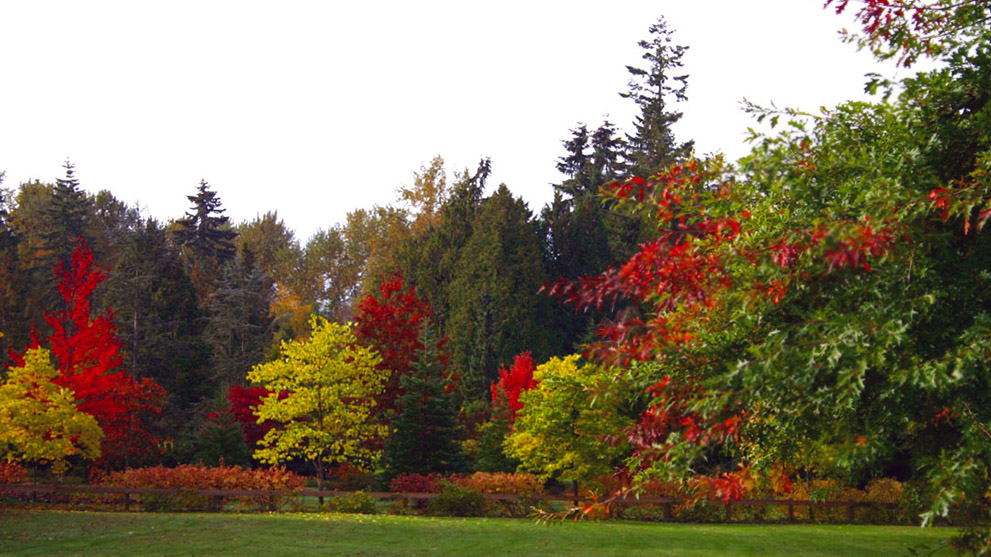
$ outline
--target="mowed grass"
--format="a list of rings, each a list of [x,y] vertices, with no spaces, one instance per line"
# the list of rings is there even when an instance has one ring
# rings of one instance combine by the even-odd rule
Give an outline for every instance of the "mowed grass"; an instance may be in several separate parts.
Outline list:
[[[907,555],[909,546],[935,545],[950,536],[953,530],[874,526],[656,524],[624,522],[587,522],[541,525],[525,519],[468,519],[328,514],[184,514],[0,511],[0,555],[236,555],[240,556],[307,555],[536,555],[540,556],[633,555],[858,555]]]

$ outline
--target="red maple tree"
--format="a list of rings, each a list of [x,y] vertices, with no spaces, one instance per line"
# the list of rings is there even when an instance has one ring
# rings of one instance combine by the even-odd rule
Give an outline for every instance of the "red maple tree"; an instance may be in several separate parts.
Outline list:
[[[53,332],[45,339],[56,360],[60,373],[54,382],[73,391],[78,408],[96,419],[104,433],[98,465],[109,467],[124,467],[145,461],[160,453],[159,440],[149,432],[150,420],[160,414],[167,393],[150,378],[135,379],[124,370],[120,351],[122,343],[117,336],[112,308],[93,318],[90,299],[96,287],[107,277],[107,272],[93,267],[93,254],[84,240],[80,239],[68,266],[61,262],[54,270],[64,305],[60,311],[46,313],[46,320]],[[16,365],[23,365],[23,355],[11,354]],[[35,334],[31,347],[41,346]]]
[[[531,353],[527,351],[515,356],[512,364],[508,369],[504,367],[499,370],[499,379],[491,384],[492,405],[494,414],[499,409],[504,408],[508,410],[507,417],[510,424],[514,423],[517,413],[523,408],[519,398],[522,393],[535,387],[537,383],[533,376],[535,365]]]
[[[249,387],[243,387],[239,385],[233,385],[228,391],[226,397],[230,404],[229,413],[242,427],[245,442],[250,449],[254,449],[259,441],[277,424],[269,419],[259,424],[256,409],[261,404],[261,400],[273,392],[261,386]],[[288,395],[288,392],[282,392],[279,398],[281,399]]]
[[[410,373],[423,345],[421,341],[421,331],[432,323],[433,310],[426,301],[418,296],[413,285],[407,285],[402,276],[397,274],[384,279],[377,292],[367,294],[359,303],[359,311],[355,318],[355,333],[359,342],[376,350],[383,357],[379,367],[392,372],[383,392],[378,398],[377,412],[393,411],[397,399],[403,392],[400,386],[400,378]],[[448,357],[445,347],[448,339],[444,336],[437,344],[437,352],[446,367]],[[448,380],[448,390],[453,389],[457,379],[451,376]]]

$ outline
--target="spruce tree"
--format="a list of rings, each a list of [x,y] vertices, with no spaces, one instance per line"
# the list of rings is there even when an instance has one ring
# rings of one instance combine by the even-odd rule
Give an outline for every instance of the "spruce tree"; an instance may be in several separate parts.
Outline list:
[[[56,280],[53,271],[58,265],[70,265],[72,254],[81,238],[92,244],[92,239],[86,233],[89,213],[88,200],[85,192],[80,189],[78,180],[75,176],[75,166],[67,159],[63,165],[66,177],[57,179],[52,191],[50,202],[42,211],[46,227],[40,236],[41,244],[41,257],[32,261],[28,270],[32,276],[32,280],[37,280],[43,287],[42,305],[47,310],[54,310],[61,302],[56,285]]]
[[[437,332],[431,327],[426,327],[421,334],[421,350],[411,372],[401,378],[401,387],[404,391],[397,401],[397,414],[391,425],[383,456],[384,478],[387,482],[401,473],[449,473],[464,472],[467,467],[467,460],[457,440],[460,436],[461,430],[457,415],[457,408],[452,394],[447,392],[445,381],[447,376],[444,364],[439,354]]]
[[[671,128],[682,117],[682,113],[670,110],[668,100],[685,101],[688,75],[678,74],[682,64],[682,57],[689,47],[673,44],[672,33],[663,17],[649,28],[650,39],[639,41],[639,46],[645,51],[642,57],[647,63],[646,68],[626,66],[631,75],[628,91],[620,96],[633,100],[641,110],[634,121],[636,133],[627,137],[628,147],[626,169],[629,174],[644,177],[657,173],[676,160],[689,154],[692,149],[693,142],[678,143]]]
[[[228,217],[223,215],[224,211],[217,193],[212,190],[207,182],[201,180],[195,195],[186,196],[188,200],[193,203],[192,211],[185,213],[185,218],[177,220],[172,228],[172,237],[175,244],[181,248],[182,254],[202,304],[205,304],[225,264],[233,259],[238,252],[234,241],[238,233],[231,229]]]

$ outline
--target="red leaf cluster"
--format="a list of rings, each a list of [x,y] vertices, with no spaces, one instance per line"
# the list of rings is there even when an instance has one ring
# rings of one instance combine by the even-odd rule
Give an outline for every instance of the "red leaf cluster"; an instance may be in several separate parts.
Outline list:
[[[522,393],[535,387],[537,383],[534,379],[533,374],[535,366],[531,353],[527,351],[514,357],[513,363],[508,369],[504,367],[499,370],[499,379],[491,385],[492,406],[494,411],[498,408],[504,408],[508,410],[508,417],[510,424],[514,423],[517,414],[522,408],[522,404],[519,399]]]
[[[386,412],[394,409],[396,400],[403,394],[399,379],[411,372],[418,353],[423,347],[420,339],[422,330],[432,323],[432,309],[426,301],[418,296],[413,285],[407,285],[402,276],[397,274],[384,279],[377,292],[367,294],[359,303],[359,310],[355,318],[355,334],[360,343],[376,350],[383,358],[378,368],[392,371],[383,393],[377,397],[377,412]],[[437,349],[442,362],[446,365],[448,357],[445,348],[447,341],[445,336],[438,342]],[[456,378],[450,378],[447,390],[452,390],[456,384]]]
[[[245,442],[249,448],[255,448],[257,444],[277,423],[270,420],[258,423],[258,418],[255,412],[262,399],[270,395],[271,391],[263,387],[258,386],[245,388],[239,385],[232,385],[228,391],[226,397],[230,404],[229,413],[242,426]],[[284,392],[279,395],[280,400],[288,396],[288,392]]]

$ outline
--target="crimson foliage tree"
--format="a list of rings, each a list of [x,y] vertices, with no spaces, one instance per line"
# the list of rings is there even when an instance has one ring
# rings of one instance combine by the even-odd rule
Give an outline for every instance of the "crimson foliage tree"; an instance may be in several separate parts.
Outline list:
[[[246,444],[252,451],[256,448],[258,443],[277,423],[269,420],[258,423],[257,409],[263,399],[272,392],[262,386],[244,387],[235,384],[229,388],[226,397],[230,404],[229,413],[241,426]],[[281,393],[279,399],[283,399],[287,393]]]
[[[64,307],[58,311],[46,314],[46,320],[53,332],[46,339],[61,371],[54,382],[73,391],[78,409],[95,417],[105,435],[101,444],[101,457],[97,464],[110,467],[124,467],[150,460],[160,452],[159,441],[151,432],[151,420],[159,415],[167,393],[150,378],[136,379],[123,370],[123,360],[120,350],[122,343],[117,337],[113,311],[109,308],[93,318],[90,300],[94,290],[107,276],[105,272],[93,266],[93,255],[86,242],[80,239],[68,266],[61,262],[54,270]],[[21,364],[24,360],[18,355],[13,355],[16,363]],[[36,337],[32,344],[40,345]]]
[[[407,284],[399,274],[384,279],[377,292],[367,294],[359,303],[359,310],[354,319],[356,336],[360,343],[376,350],[383,358],[378,368],[390,370],[391,374],[382,393],[378,398],[377,412],[381,414],[393,412],[398,397],[402,395],[401,378],[410,374],[423,348],[421,337],[423,329],[432,323],[432,309],[424,299],[417,296],[415,287]],[[433,348],[439,356],[440,362],[447,368],[446,338],[440,338]],[[448,378],[448,383],[454,382],[454,378]]]
[[[508,368],[500,368],[499,379],[491,384],[491,418],[483,427],[477,465],[480,471],[497,472],[514,472],[519,464],[518,460],[505,456],[502,443],[512,430],[517,414],[522,408],[519,395],[537,386],[533,374],[536,366],[530,352],[525,352],[514,357],[513,364]]]

